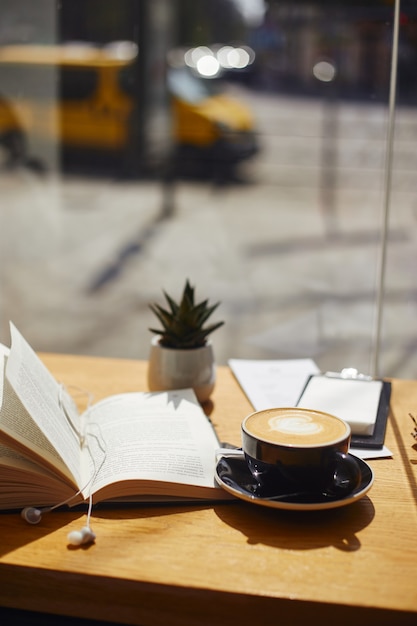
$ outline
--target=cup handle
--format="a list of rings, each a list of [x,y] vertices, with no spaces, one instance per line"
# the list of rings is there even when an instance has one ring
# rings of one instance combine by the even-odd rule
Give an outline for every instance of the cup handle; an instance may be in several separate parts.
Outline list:
[[[360,485],[361,477],[361,470],[355,458],[348,454],[340,452],[335,452],[329,463],[329,472],[328,483],[325,487],[326,494],[333,496],[339,496],[347,495]]]

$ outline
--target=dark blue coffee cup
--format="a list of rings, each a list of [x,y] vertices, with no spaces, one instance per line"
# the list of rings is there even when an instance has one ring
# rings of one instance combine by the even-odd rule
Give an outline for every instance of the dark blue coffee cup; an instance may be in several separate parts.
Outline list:
[[[333,497],[341,497],[350,493],[359,485],[361,478],[360,468],[355,458],[349,454],[351,431],[349,424],[337,417],[323,412],[301,408],[274,408],[252,413],[244,419],[241,430],[242,438],[242,447],[249,469],[259,486],[259,490],[283,489],[291,491],[321,493]]]

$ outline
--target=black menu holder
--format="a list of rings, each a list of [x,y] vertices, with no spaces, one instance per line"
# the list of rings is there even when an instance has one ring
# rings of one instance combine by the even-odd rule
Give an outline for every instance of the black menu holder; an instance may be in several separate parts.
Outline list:
[[[303,403],[303,395],[305,400],[308,396],[307,391],[309,385],[313,378],[318,377],[331,380],[336,378],[340,381],[346,380],[355,381],[355,385],[365,385],[372,381],[379,380],[381,383],[379,397],[377,401],[377,406],[373,406],[373,411],[376,411],[376,417],[373,428],[372,433],[366,434],[352,434],[351,439],[351,446],[355,448],[372,449],[381,449],[384,444],[386,428],[389,413],[391,390],[391,383],[381,379],[375,379],[371,377],[360,374],[351,367],[339,373],[331,372],[319,374],[314,374],[309,377],[303,390],[297,402],[297,406],[330,412],[336,415],[338,414],[336,410],[330,411],[326,402],[327,398],[322,398],[323,405],[321,405],[319,400],[310,406]],[[334,391],[330,381],[329,388],[329,400],[337,404],[337,397],[334,396]],[[352,391],[352,383],[350,383],[349,391]],[[363,388],[357,387],[358,391],[362,392]],[[348,421],[343,415],[338,415]]]
[[[372,435],[352,435],[351,440],[351,447],[369,449],[380,449],[384,446],[386,427],[389,413],[391,390],[391,383],[387,381],[381,381],[383,382],[374,430]]]

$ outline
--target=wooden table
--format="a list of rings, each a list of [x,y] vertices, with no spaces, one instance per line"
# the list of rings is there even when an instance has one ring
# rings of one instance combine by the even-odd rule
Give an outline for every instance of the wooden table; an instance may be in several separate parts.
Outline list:
[[[386,443],[393,452],[393,458],[369,461],[375,471],[375,483],[365,498],[350,506],[322,512],[296,512],[268,509],[239,501],[217,505],[147,506],[112,510],[96,508],[91,522],[98,538],[95,544],[81,550],[67,547],[66,534],[83,526],[86,518],[80,510],[47,514],[39,526],[29,526],[16,514],[0,514],[0,606],[130,624],[172,626],[194,624],[213,626],[286,624],[388,625],[417,624],[417,446],[413,446],[409,411],[417,411],[417,381],[394,380]],[[113,393],[146,389],[146,362],[54,355],[40,355],[58,380],[92,390],[96,400]],[[229,369],[218,368],[218,380],[213,397],[211,416],[221,440],[240,444],[240,422],[252,409]]]

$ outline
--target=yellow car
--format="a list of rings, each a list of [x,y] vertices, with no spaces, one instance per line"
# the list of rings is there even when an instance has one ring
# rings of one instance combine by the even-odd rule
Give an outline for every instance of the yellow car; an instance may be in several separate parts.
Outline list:
[[[219,90],[217,83],[207,79],[197,77],[187,67],[169,70],[168,75],[168,87],[172,97],[174,134],[179,160],[210,167],[219,174],[237,163],[254,155],[258,150],[253,117],[249,109],[239,101],[230,97]]]
[[[8,152],[10,161],[21,161],[33,152],[33,146],[54,143],[65,150],[70,148],[122,155],[126,160],[139,146],[144,131],[139,128],[141,104],[137,91],[135,55],[120,56],[114,52],[114,47],[99,48],[91,45],[74,44],[57,46],[37,45],[16,45],[0,47],[0,142]],[[211,82],[195,76],[185,68],[167,70],[168,89],[172,95],[172,121],[174,146],[185,160],[188,156],[226,163],[235,163],[254,154],[257,149],[252,115],[246,106],[214,90]]]

